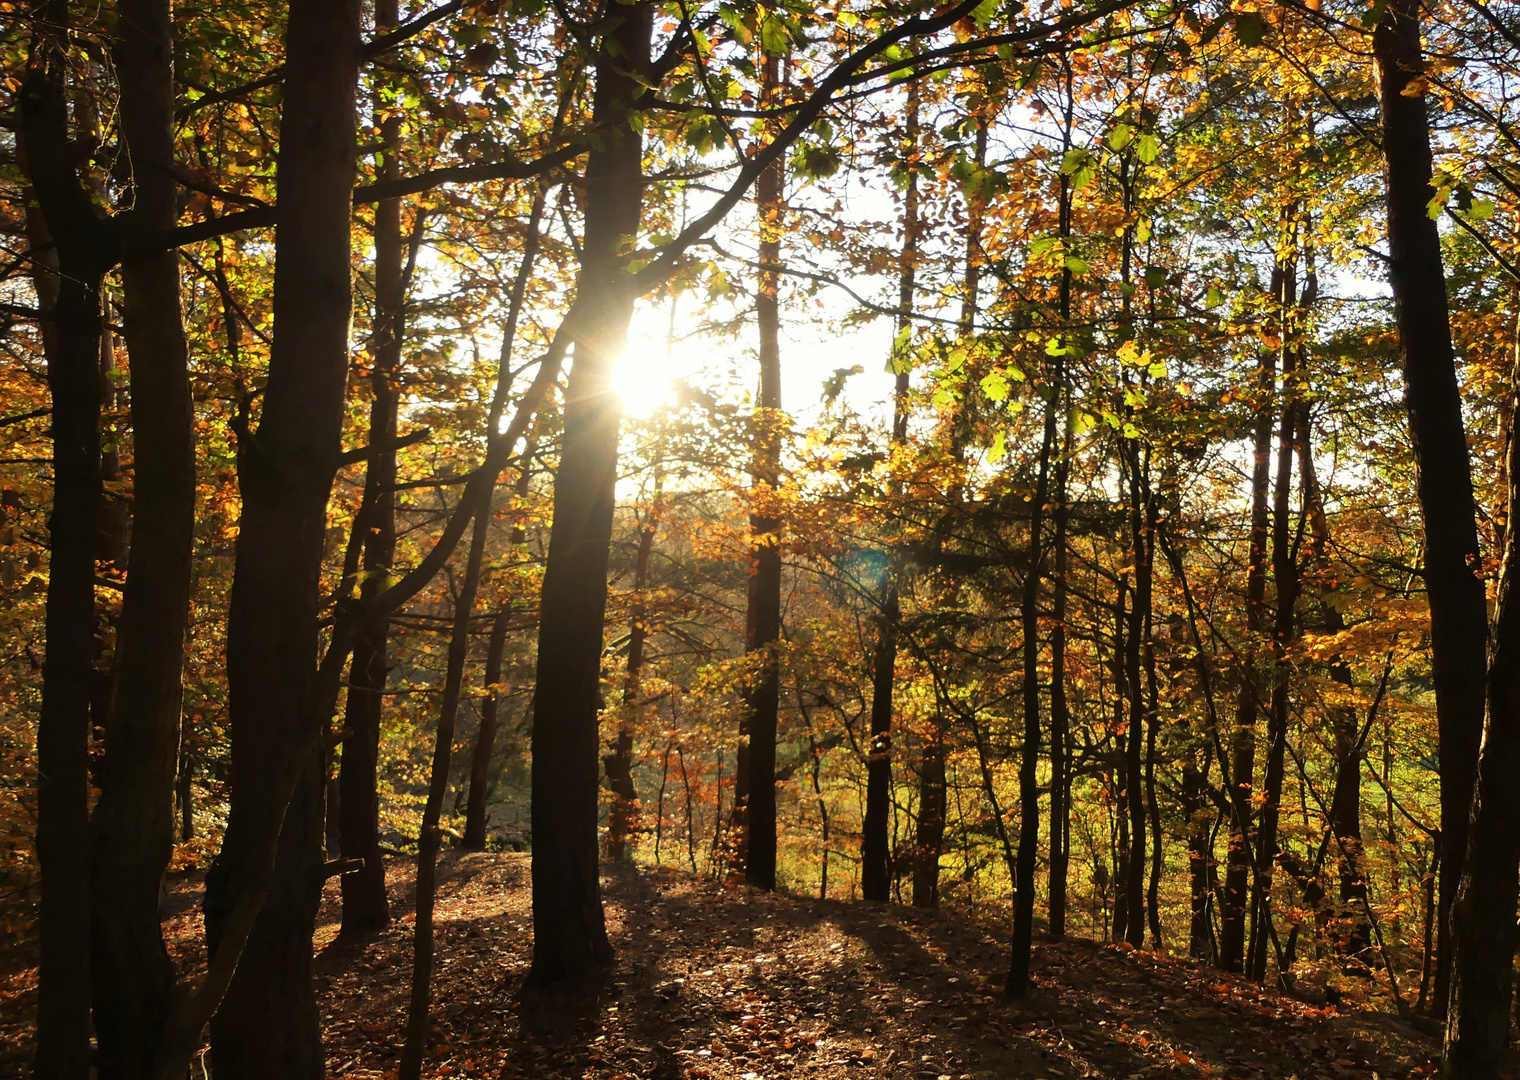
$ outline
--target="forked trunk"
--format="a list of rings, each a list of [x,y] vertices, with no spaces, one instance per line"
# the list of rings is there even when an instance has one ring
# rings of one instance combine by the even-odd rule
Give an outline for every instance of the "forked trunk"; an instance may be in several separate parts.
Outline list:
[[[358,0],[292,0],[289,14],[277,189],[279,204],[274,291],[275,332],[260,423],[239,438],[238,476],[242,502],[227,642],[231,741],[231,804],[226,839],[208,878],[205,905],[209,952],[214,960],[225,925],[243,890],[258,888],[260,847],[284,812],[275,875],[220,1008],[210,1025],[217,1078],[322,1077],[325,1065],[312,980],[312,936],[323,877],[323,772],[312,727],[322,723],[316,701],[319,587],[329,493],[340,458],[351,306],[350,235],[360,17]],[[278,783],[292,758],[313,747],[287,810]]]

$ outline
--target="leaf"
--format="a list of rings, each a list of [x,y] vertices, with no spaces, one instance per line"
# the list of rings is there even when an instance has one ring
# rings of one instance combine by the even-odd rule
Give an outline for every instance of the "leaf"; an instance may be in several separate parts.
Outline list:
[[[1235,17],[1235,29],[1237,38],[1245,47],[1255,47],[1261,45],[1266,31],[1266,22],[1260,13],[1252,11],[1243,11],[1237,13]]]
[[[1086,161],[1089,153],[1085,148],[1075,148],[1064,152],[1060,169],[1062,175],[1071,175],[1077,172]]]
[[[1108,142],[1114,151],[1121,151],[1134,139],[1134,129],[1130,124],[1121,123],[1116,126],[1110,134]]]
[[[1039,258],[1059,243],[1058,238],[1050,236],[1038,237],[1030,243],[1029,254],[1031,258]]]
[[[1150,377],[1159,379],[1166,377],[1168,369],[1164,361],[1156,360],[1148,366],[1147,371]]]
[[[1225,298],[1217,286],[1211,285],[1208,289],[1204,299],[1204,305],[1206,309],[1213,309],[1218,307],[1223,303]]]
[[[1149,240],[1152,234],[1152,226],[1149,219],[1141,219],[1136,223],[1135,230],[1135,240],[1139,243],[1144,243]]]
[[[1153,134],[1148,133],[1140,136],[1136,142],[1136,156],[1143,163],[1148,165],[1154,162],[1159,155],[1160,147],[1158,138]]]
[[[998,432],[995,436],[987,455],[988,464],[999,464],[1006,456],[1006,449],[1005,436],[1003,432]]]
[[[1067,255],[1064,261],[1065,268],[1077,277],[1081,277],[1085,275],[1089,272],[1090,267],[1089,263],[1077,256],[1073,255]]]
[[[1485,221],[1492,217],[1495,211],[1495,204],[1493,200],[1479,197],[1474,197],[1471,201],[1468,211],[1469,216],[1476,220]]]
[[[996,402],[1001,402],[1007,399],[1009,395],[1010,386],[1008,378],[1000,371],[994,370],[980,380],[980,388],[989,400]]]

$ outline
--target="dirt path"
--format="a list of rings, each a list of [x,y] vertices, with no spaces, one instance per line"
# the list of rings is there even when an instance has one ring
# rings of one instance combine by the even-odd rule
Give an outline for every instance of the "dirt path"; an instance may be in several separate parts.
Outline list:
[[[604,978],[571,991],[523,995],[531,926],[527,855],[449,855],[443,860],[438,918],[438,965],[429,1076],[626,1080],[765,1080],[783,1077],[942,1080],[1192,1077],[1403,1080],[1431,1075],[1435,1042],[1379,1013],[1323,1011],[1184,962],[1082,942],[1036,944],[1036,993],[1026,1008],[1010,1011],[998,1001],[1007,944],[988,927],[913,909],[767,895],[724,888],[668,871],[617,868],[604,880],[610,929],[619,962]],[[336,883],[330,883],[317,935],[319,984],[332,1078],[394,1077],[409,979],[412,929],[410,863],[394,860],[390,880],[399,918],[387,932],[361,945],[336,943]],[[171,892],[170,943],[187,971],[200,965],[198,881],[180,879]],[[8,972],[0,998],[0,1041],[26,1046],[35,968]],[[17,1055],[0,1064],[0,1075],[26,1075]]]

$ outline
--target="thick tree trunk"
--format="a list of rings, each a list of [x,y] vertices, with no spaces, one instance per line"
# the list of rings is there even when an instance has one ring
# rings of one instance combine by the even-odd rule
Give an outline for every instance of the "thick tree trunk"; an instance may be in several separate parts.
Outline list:
[[[146,1076],[167,1020],[174,978],[160,928],[159,894],[174,839],[174,789],[182,693],[183,647],[191,584],[196,486],[193,417],[186,340],[182,324],[178,253],[129,254],[122,262],[125,336],[130,365],[134,465],[132,534],[117,648],[115,700],[108,733],[104,791],[92,817],[92,973],[100,1075],[107,1080]],[[123,0],[114,55],[121,86],[121,120],[133,167],[133,208],[122,220],[129,239],[140,233],[172,228],[178,218],[174,174],[174,110],[171,9],[168,0]]]
[[[351,193],[355,174],[355,101],[360,42],[360,12],[357,0],[292,0],[288,25],[279,169],[274,300],[275,334],[258,430],[240,435],[238,468],[242,507],[228,629],[228,673],[232,743],[231,808],[225,842],[208,878],[205,904],[209,952],[214,963],[226,924],[243,891],[259,888],[261,845],[283,819],[275,874],[210,1031],[218,1079],[322,1077],[325,1066],[312,981],[312,935],[323,876],[322,826],[323,776],[313,726],[322,723],[316,700],[319,586],[327,503],[340,456],[351,305],[350,258]],[[279,784],[294,755],[311,754],[287,810]]]
[[[484,675],[487,690],[481,704],[480,722],[471,761],[465,825],[462,846],[474,850],[484,850],[486,846],[486,802],[489,785],[489,773],[498,722],[499,695],[495,687],[500,684],[510,608],[504,605],[497,610],[493,620]]]
[[[1520,595],[1516,591],[1516,574],[1520,572],[1520,529],[1506,528],[1487,671],[1487,711],[1462,880],[1453,909],[1453,957],[1442,1074],[1448,1080],[1495,1080],[1509,1057],[1516,938],[1517,875],[1520,871]],[[1512,431],[1506,448],[1509,522],[1513,523],[1520,512],[1520,442]]]
[[[781,402],[778,289],[784,209],[784,174],[780,160],[757,178],[756,194],[760,225],[759,260],[761,264],[756,301],[760,375],[755,414],[756,429],[752,468],[754,483],[750,524],[755,550],[749,580],[745,653],[760,654],[759,670],[746,690],[748,801],[743,814],[745,882],[753,887],[774,890],[776,878],[776,794],[775,768],[779,702],[779,647],[781,627],[781,580],[780,523],[774,504],[779,489],[781,439],[785,421]],[[778,56],[765,56],[763,80],[768,97],[780,86]]]
[[[568,382],[560,468],[556,477],[549,553],[542,590],[533,727],[532,803],[534,951],[530,982],[544,984],[581,975],[612,957],[601,902],[598,869],[599,686],[617,462],[619,406],[610,371],[626,340],[633,299],[619,255],[628,238],[638,235],[641,212],[643,138],[626,116],[642,91],[637,76],[649,63],[653,6],[641,2],[621,10],[622,19],[597,63],[593,122],[602,134],[585,171],[586,225],[576,305],[575,358]]]
[[[874,657],[871,715],[871,740],[868,759],[867,794],[862,847],[862,894],[867,901],[887,901],[893,876],[888,844],[888,820],[891,810],[893,689],[895,684],[900,610],[897,578],[901,571],[899,560],[889,560],[884,581]],[[918,85],[915,81],[908,90],[902,151],[909,168],[903,200],[903,246],[899,257],[898,338],[911,331],[911,315],[915,298],[920,227],[917,159],[920,130]],[[910,375],[908,357],[892,356],[892,369],[895,375],[892,445],[897,447],[906,440]]]
[[[1431,645],[1439,740],[1442,845],[1437,928],[1436,1007],[1444,1008],[1451,965],[1450,910],[1462,872],[1484,712],[1484,684],[1487,620],[1470,464],[1454,361],[1439,231],[1426,209],[1431,198],[1432,157],[1426,99],[1411,83],[1423,74],[1418,0],[1391,0],[1373,30],[1373,49],[1376,61],[1386,185],[1391,284],[1424,533],[1424,574],[1431,619]]]
[[[351,658],[339,776],[339,849],[344,860],[362,860],[361,867],[341,876],[341,934],[351,938],[376,932],[390,922],[383,855],[379,848],[378,745],[388,667],[388,619],[380,616],[360,627]],[[396,541],[395,490],[399,395],[396,385],[404,337],[402,199],[382,199],[374,208],[374,308],[370,381],[372,396],[369,424],[369,452],[361,511],[363,538],[361,597],[371,597],[383,589],[394,560]],[[392,180],[400,176],[399,147],[403,124],[399,112],[392,112],[380,122],[381,157],[377,180]],[[378,0],[375,7],[375,32],[384,33],[399,24],[398,0]],[[377,95],[376,110],[389,108]]]
[[[38,723],[37,848],[42,873],[38,930],[40,948],[36,1075],[51,1080],[84,1080],[90,1060],[89,749],[91,730],[91,674],[95,651],[95,570],[98,524],[102,506],[100,416],[101,284],[113,259],[107,223],[96,219],[91,198],[77,176],[69,118],[66,43],[71,17],[67,0],[51,0],[35,12],[30,56],[20,97],[20,150],[40,215],[28,217],[33,232],[47,235],[56,243],[56,283],[39,276],[38,300],[52,311],[52,326],[43,333],[51,404],[53,500],[49,522],[49,575],[45,624],[46,651],[41,712]]]

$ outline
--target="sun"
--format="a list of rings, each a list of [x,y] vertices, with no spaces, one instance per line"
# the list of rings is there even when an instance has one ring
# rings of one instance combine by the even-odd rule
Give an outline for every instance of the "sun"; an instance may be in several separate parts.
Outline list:
[[[663,347],[648,348],[651,343],[636,338],[631,341],[614,365],[612,376],[613,386],[621,401],[624,415],[640,419],[647,418],[672,401],[672,373]]]

